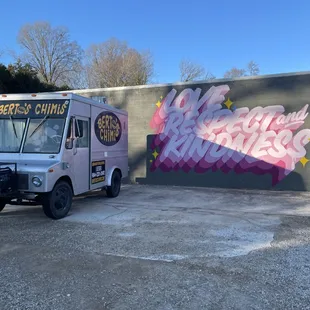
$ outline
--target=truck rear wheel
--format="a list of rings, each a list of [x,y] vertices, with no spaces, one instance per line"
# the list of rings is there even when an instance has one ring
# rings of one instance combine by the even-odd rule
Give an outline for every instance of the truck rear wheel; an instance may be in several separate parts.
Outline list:
[[[43,204],[42,204],[45,215],[53,219],[60,219],[66,217],[71,208],[73,194],[71,186],[67,182],[63,181],[58,181],[51,192],[46,195],[43,199]]]
[[[118,196],[120,191],[121,185],[121,175],[119,171],[115,170],[112,175],[111,184],[111,186],[108,186],[107,189],[107,196],[113,198]]]

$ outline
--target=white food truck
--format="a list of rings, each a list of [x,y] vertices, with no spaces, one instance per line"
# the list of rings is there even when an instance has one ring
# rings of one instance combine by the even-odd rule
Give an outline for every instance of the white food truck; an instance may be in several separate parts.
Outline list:
[[[71,207],[73,197],[93,190],[100,189],[106,190],[108,197],[117,197],[120,191],[122,178],[128,177],[128,115],[126,111],[75,94],[61,93],[22,94],[0,95],[0,212],[8,204],[33,204],[42,205],[45,214],[50,218],[58,219],[66,217]]]

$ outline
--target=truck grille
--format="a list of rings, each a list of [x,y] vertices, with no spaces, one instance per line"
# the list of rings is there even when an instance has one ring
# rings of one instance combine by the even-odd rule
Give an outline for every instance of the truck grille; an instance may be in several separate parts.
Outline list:
[[[23,190],[28,190],[29,188],[29,179],[28,174],[18,174],[18,189]]]

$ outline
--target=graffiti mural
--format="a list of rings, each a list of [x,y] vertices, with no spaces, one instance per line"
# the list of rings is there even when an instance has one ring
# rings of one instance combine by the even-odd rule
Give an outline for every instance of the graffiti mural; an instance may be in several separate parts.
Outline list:
[[[214,171],[220,170],[225,173],[233,171],[238,174],[248,172],[261,175],[269,173],[272,177],[272,184],[275,185],[295,169],[295,165],[300,161],[303,166],[308,162],[305,146],[310,142],[310,129],[300,129],[308,115],[308,104],[292,113],[285,113],[285,109],[282,105],[258,106],[252,109],[245,107],[239,107],[226,96],[230,90],[229,85],[213,86],[203,95],[200,88],[192,89],[188,88],[179,93],[173,88],[166,97],[157,102],[157,108],[152,118],[150,125],[155,134],[151,147],[153,156],[150,171],[160,170],[165,172],[181,170],[185,172],[194,171],[198,173],[203,173],[209,170]]]

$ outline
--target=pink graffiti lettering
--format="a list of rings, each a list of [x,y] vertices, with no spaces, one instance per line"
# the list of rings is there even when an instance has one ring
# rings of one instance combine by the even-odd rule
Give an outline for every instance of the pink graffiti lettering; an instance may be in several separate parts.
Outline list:
[[[269,106],[263,107],[259,106],[252,109],[245,107],[238,108],[233,111],[228,107],[224,106],[225,96],[230,90],[227,85],[213,86],[199,99],[202,89],[185,89],[176,98],[177,90],[171,90],[163,100],[161,106],[154,114],[150,124],[156,134],[152,147],[159,150],[159,154],[152,164],[151,170],[159,169],[166,171],[183,169],[186,173],[192,169],[199,173],[206,172],[209,168],[215,171],[219,169],[227,173],[232,170],[237,173],[250,172],[258,174],[270,173],[273,177],[273,184],[277,183],[295,169],[295,164],[306,155],[305,145],[309,143],[310,135],[310,129],[304,129],[294,134],[303,125],[308,113],[308,103],[299,111],[284,115],[285,109],[280,105]]]

